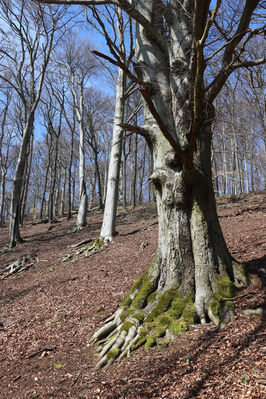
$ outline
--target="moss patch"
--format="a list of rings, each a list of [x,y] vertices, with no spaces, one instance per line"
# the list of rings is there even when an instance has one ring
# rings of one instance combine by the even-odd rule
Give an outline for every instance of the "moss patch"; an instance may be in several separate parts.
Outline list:
[[[171,341],[170,340],[162,339],[157,339],[157,345],[160,345],[162,347],[167,347],[169,346]]]
[[[146,343],[147,338],[145,337],[147,336],[141,336],[137,341],[136,343],[131,346],[131,349],[132,351],[137,349]]]
[[[157,291],[152,292],[148,297],[147,300],[148,303],[153,303],[156,297],[157,293]]]
[[[132,306],[136,308],[136,309],[140,309],[144,307],[147,303],[147,299],[152,292],[153,290],[153,285],[150,280],[149,276],[145,276],[147,277],[145,278],[138,293],[132,302]]]
[[[142,322],[144,320],[145,316],[143,313],[136,313],[132,315],[132,318],[138,320],[140,322]]]
[[[141,328],[139,332],[139,335],[142,336],[146,336],[148,334],[148,330],[144,328]]]
[[[147,322],[151,322],[157,317],[161,314],[168,310],[176,294],[176,288],[172,288],[166,291],[159,297],[158,302],[154,309],[151,312],[146,318],[145,321]]]
[[[140,289],[145,281],[148,279],[148,274],[149,266],[144,272],[135,282],[129,291],[126,295],[122,300],[121,302],[121,306],[128,307],[131,305],[132,301],[132,300],[130,297],[134,292],[135,291]]]
[[[183,320],[173,320],[170,325],[169,327],[169,331],[177,335],[179,335],[187,331],[189,327],[189,323],[187,321]]]
[[[112,349],[107,353],[107,357],[108,361],[112,359],[115,359],[120,355],[121,351],[120,349]]]
[[[134,323],[127,321],[126,321],[122,324],[120,332],[121,331],[126,331],[128,333],[131,327],[134,326]]]
[[[159,338],[165,335],[165,328],[161,326],[156,327],[153,331],[152,329],[151,337],[152,336],[156,338]]]
[[[179,295],[177,294],[176,293],[175,297],[172,302],[171,305],[170,309],[168,311],[169,316],[173,318],[178,318],[181,316],[184,309],[186,305],[186,299],[181,299]]]
[[[236,288],[233,282],[232,282],[227,274],[223,274],[221,275],[216,275],[215,278],[216,285],[217,289],[217,293],[220,297],[225,298],[230,298],[234,296],[236,291]]]
[[[157,323],[162,326],[168,327],[171,324],[172,318],[165,314],[160,315],[156,320],[155,323],[156,326]]]
[[[149,336],[147,339],[146,343],[145,344],[145,349],[148,349],[156,345],[156,338],[152,336]]]

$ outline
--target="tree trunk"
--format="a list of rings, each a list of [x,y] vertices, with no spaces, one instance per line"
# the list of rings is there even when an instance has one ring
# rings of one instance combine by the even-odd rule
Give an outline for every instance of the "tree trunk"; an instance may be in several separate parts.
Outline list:
[[[68,169],[68,210],[67,219],[70,220],[72,216],[72,201],[71,190],[72,172],[73,155],[74,137],[74,127],[71,131],[71,136],[70,153]],[[74,120],[74,116],[73,114],[73,118]]]
[[[20,148],[19,155],[15,172],[13,183],[13,187],[11,200],[10,213],[10,223],[9,227],[10,237],[10,247],[15,247],[17,242],[21,242],[23,241],[20,235],[19,228],[21,205],[21,195],[22,191],[23,181],[27,159],[27,152],[33,130],[34,114],[32,114],[28,119],[26,124],[24,128],[22,142]]]
[[[135,11],[139,22],[135,27],[136,38],[134,72],[137,76],[140,89],[144,99],[144,127],[131,127],[132,131],[144,134],[152,153],[154,169],[150,179],[154,186],[158,213],[158,248],[152,263],[135,283],[122,301],[118,310],[92,338],[92,342],[101,340],[101,350],[97,367],[109,364],[116,358],[125,356],[145,342],[145,348],[155,345],[160,337],[167,333],[180,333],[187,330],[189,325],[198,322],[204,323],[211,320],[217,325],[222,326],[232,318],[232,302],[225,301],[234,295],[235,282],[246,279],[228,252],[217,216],[211,169],[211,142],[212,138],[211,123],[214,117],[213,100],[218,94],[227,77],[225,68],[209,89],[210,94],[206,94],[204,78],[205,65],[203,46],[208,34],[208,7],[211,2],[169,2],[170,12],[162,19],[162,10],[164,2],[160,2],[162,9],[154,0],[137,0],[127,12]],[[229,68],[234,48],[226,47],[224,62]],[[167,37],[163,36],[168,22]]]
[[[80,194],[79,207],[77,219],[77,227],[80,228],[86,226],[87,221],[86,223],[87,208],[88,204],[87,203],[87,196],[86,191],[85,182],[83,181],[84,184],[82,188],[80,188]]]
[[[124,72],[119,68],[116,89],[116,100],[115,107],[113,131],[112,144],[109,164],[107,188],[103,220],[100,235],[100,237],[107,241],[111,241],[113,236],[115,233],[115,225],[117,205],[119,182],[119,176],[121,156],[121,141],[123,132],[120,126],[124,118],[124,89],[125,79]]]
[[[0,198],[0,227],[3,227],[4,225],[4,208],[5,196],[6,178],[7,170],[2,167],[1,170],[1,184],[0,193],[1,191]]]
[[[203,323],[211,320],[217,325],[223,325],[231,319],[233,312],[230,304],[219,299],[234,296],[234,276],[232,259],[228,251],[219,225],[211,176],[210,137],[207,133],[201,141],[201,145],[194,157],[195,166],[192,171],[183,167],[176,157],[169,144],[164,137],[157,135],[157,141],[153,151],[154,171],[150,178],[154,186],[158,213],[158,249],[152,263],[142,277],[138,279],[122,302],[112,321],[108,323],[93,335],[93,340],[101,339],[106,335],[110,337],[119,329],[119,331],[112,340],[112,345],[107,344],[100,356],[98,368],[108,362],[107,350],[117,349],[117,339],[123,343],[119,347],[119,353],[122,357],[125,351],[133,350],[145,342],[147,348],[154,341],[159,327],[163,336],[166,330],[177,333],[187,330],[189,325],[199,321]],[[147,335],[143,336],[142,330],[149,331],[149,327],[153,329]],[[127,331],[123,336],[122,331]]]
[[[27,159],[28,160],[26,164],[24,180],[23,188],[23,192],[21,200],[22,200],[21,213],[20,222],[23,227],[23,222],[25,214],[27,202],[29,186],[29,183],[31,171],[33,152],[33,133],[30,141]]]
[[[43,218],[43,213],[45,201],[46,192],[47,188],[48,177],[50,166],[50,150],[49,152],[48,159],[48,163],[46,168],[44,181],[43,192],[40,207],[40,215],[39,217],[41,221]]]
[[[132,210],[136,208],[136,194],[137,186],[136,188],[137,178],[137,160],[138,142],[138,138],[136,134],[134,142],[133,157],[132,173],[131,177],[130,192],[130,198]]]
[[[67,174],[67,170],[65,167],[63,174],[62,188],[61,193],[60,210],[60,216],[64,216],[65,206],[66,187]]]

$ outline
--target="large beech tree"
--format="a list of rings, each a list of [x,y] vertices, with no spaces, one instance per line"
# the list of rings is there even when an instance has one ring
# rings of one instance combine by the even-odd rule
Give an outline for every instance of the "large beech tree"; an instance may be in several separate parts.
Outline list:
[[[118,310],[93,337],[92,341],[101,340],[100,358],[97,367],[110,363],[116,358],[123,356],[144,343],[149,348],[167,331],[179,333],[187,329],[189,324],[198,321],[202,323],[211,320],[217,325],[224,325],[232,316],[231,303],[220,299],[233,296],[235,286],[245,279],[240,266],[232,258],[227,249],[218,220],[211,175],[211,156],[212,122],[215,116],[214,101],[231,74],[240,67],[252,67],[263,63],[265,59],[249,59],[245,51],[247,43],[256,35],[264,31],[251,19],[262,12],[262,1],[256,0],[235,1],[219,0],[212,2],[208,0],[113,0],[109,1],[97,0],[92,1],[78,0],[42,0],[46,3],[90,5],[97,7],[103,5],[118,6],[135,21],[135,59],[133,72],[126,67],[114,48],[111,56],[101,55],[125,71],[132,81],[138,83],[144,102],[145,126],[123,126],[127,129],[145,136],[152,152],[154,167],[150,180],[154,185],[159,218],[158,249],[152,263],[135,283],[122,302]]]

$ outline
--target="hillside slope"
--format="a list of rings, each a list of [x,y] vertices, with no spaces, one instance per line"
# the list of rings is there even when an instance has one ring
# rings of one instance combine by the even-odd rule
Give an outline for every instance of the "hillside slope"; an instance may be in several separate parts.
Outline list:
[[[177,337],[169,348],[139,349],[128,358],[96,373],[93,368],[96,362],[95,349],[88,344],[92,334],[115,310],[119,302],[136,278],[150,262],[156,250],[157,224],[155,207],[143,206],[131,212],[120,211],[117,221],[118,234],[111,244],[85,258],[81,257],[74,262],[62,262],[62,256],[74,250],[72,246],[86,239],[98,237],[102,214],[93,212],[88,218],[89,227],[77,232],[73,232],[74,221],[68,222],[64,217],[52,226],[41,224],[35,226],[28,224],[20,230],[27,241],[8,253],[3,250],[8,240],[8,228],[0,229],[0,269],[26,254],[32,254],[28,270],[21,274],[16,274],[0,280],[0,390],[2,399],[52,399],[80,398],[95,399],[126,399],[163,398],[171,399],[210,398],[228,399],[239,398],[262,398],[266,396],[265,345],[265,319],[261,316],[243,314],[243,309],[265,307],[265,260],[266,248],[265,193],[218,199],[220,220],[230,252],[237,260],[248,262],[249,269],[259,277],[257,285],[244,288],[235,301],[236,313],[234,320],[219,332],[212,324],[196,326],[184,335]]]

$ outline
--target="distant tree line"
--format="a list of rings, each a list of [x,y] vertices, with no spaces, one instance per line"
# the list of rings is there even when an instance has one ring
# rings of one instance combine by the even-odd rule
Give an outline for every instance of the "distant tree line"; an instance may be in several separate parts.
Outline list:
[[[25,216],[30,215],[35,221],[47,219],[51,223],[61,214],[71,218],[73,211],[78,211],[82,196],[86,194],[86,209],[103,208],[105,204],[109,163],[112,144],[112,134],[114,119],[115,99],[112,95],[118,73],[108,65],[108,70],[99,59],[90,53],[92,47],[86,38],[82,38],[73,26],[80,19],[78,14],[57,6],[44,6],[23,1],[17,2],[0,0],[0,127],[0,227],[9,218],[14,218],[14,224],[22,226]],[[265,147],[266,143],[265,100],[265,70],[263,65],[248,68],[240,75],[235,75],[228,81],[216,103],[217,113],[212,148],[213,183],[217,195],[232,195],[257,191],[265,188]],[[138,135],[122,132],[118,133],[121,155],[118,198],[124,209],[153,199],[152,187],[148,180],[153,168],[150,152],[146,140]],[[124,87],[123,123],[132,120],[136,126],[144,118],[140,97],[125,77],[121,77]],[[125,52],[125,58],[133,56],[126,52],[122,34],[124,22],[122,16],[117,14],[118,28],[113,21],[114,32],[120,29],[120,50]],[[250,51],[258,59],[264,49],[260,38]],[[110,88],[103,92],[100,81]],[[95,12],[94,17],[101,24],[101,17]],[[14,241],[20,237],[14,235]],[[125,95],[126,90],[130,95]]]

